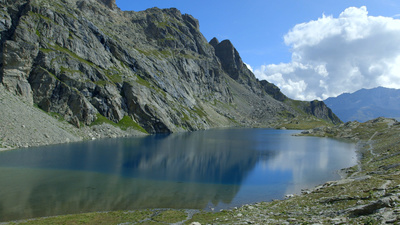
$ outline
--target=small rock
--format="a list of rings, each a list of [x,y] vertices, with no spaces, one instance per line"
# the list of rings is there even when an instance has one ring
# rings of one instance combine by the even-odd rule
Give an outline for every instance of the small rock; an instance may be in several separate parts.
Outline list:
[[[294,197],[294,195],[292,194],[288,194],[284,196],[286,197],[284,198],[288,199]]]
[[[193,222],[189,225],[201,225],[201,223],[197,222]]]
[[[242,217],[244,215],[240,213],[236,215],[238,216],[236,217]]]

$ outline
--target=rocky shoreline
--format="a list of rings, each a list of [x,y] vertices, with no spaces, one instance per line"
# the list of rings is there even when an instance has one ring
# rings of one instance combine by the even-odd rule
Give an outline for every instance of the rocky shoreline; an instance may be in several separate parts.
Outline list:
[[[106,123],[78,128],[63,120],[62,117],[56,114],[51,115],[34,106],[30,103],[25,101],[19,97],[14,95],[9,92],[0,84],[0,151],[37,146],[57,144],[104,138],[110,138],[134,136],[145,135],[144,133],[131,129],[124,130]]]
[[[237,209],[229,210],[213,214],[205,213],[200,213],[191,219],[202,224],[400,224],[400,142],[398,138],[400,131],[400,123],[393,119],[378,118],[364,123],[351,122],[332,127],[323,127],[301,132],[304,135],[337,138],[355,141],[358,145],[359,163],[354,167],[342,169],[340,173],[344,179],[336,181],[327,182],[310,190],[306,190],[300,195],[290,195],[288,199],[247,205]]]

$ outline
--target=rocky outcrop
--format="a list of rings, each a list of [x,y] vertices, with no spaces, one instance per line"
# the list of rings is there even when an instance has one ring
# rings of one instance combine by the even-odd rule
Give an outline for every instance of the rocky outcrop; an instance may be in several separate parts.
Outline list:
[[[261,80],[260,83],[263,89],[266,93],[270,95],[275,99],[282,102],[288,99],[288,97],[283,94],[277,86],[265,80]]]
[[[314,116],[325,120],[330,121],[334,124],[339,124],[343,122],[333,113],[331,109],[327,107],[325,103],[322,101],[315,100],[310,102],[306,102],[294,101],[290,100],[291,102],[295,104],[305,112]]]
[[[253,73],[249,70],[240,57],[239,53],[233,45],[229,40],[225,40],[220,43],[215,37],[210,41],[210,45],[214,47],[216,55],[220,61],[223,69],[225,73],[229,75],[232,79],[244,85],[252,90],[255,94],[260,95],[264,91],[259,82],[255,77]]]
[[[0,51],[1,63],[0,78],[1,84],[14,94],[22,97],[28,102],[35,104],[45,111],[56,113],[77,127],[88,126],[105,117],[111,123],[118,123],[124,118],[130,118],[130,123],[151,133],[173,132],[204,129],[227,126],[275,126],[282,118],[281,110],[293,118],[304,116],[303,110],[292,104],[286,104],[285,97],[276,86],[265,81],[260,82],[244,64],[238,52],[229,40],[220,41],[213,39],[209,44],[199,30],[199,22],[190,15],[182,14],[176,9],[162,9],[154,8],[139,12],[123,12],[116,5],[114,0],[66,0],[62,1],[38,0],[0,0],[2,18],[0,22],[1,46]],[[306,113],[331,122],[336,122],[326,109],[316,106]]]
[[[310,102],[310,105],[308,109],[306,109],[306,112],[309,112],[313,115],[317,117],[317,118],[321,118],[326,120],[331,121],[335,124],[338,124],[343,122],[333,113],[331,109],[327,107],[325,103],[321,101],[319,101],[315,100]]]

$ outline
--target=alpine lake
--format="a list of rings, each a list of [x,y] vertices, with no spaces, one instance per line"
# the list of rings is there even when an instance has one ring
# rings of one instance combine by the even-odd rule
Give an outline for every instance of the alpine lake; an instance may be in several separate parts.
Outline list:
[[[327,181],[340,179],[338,170],[357,164],[356,148],[355,144],[327,138],[292,136],[300,131],[265,129],[216,129],[212,130],[176,134],[99,140],[24,149],[0,152],[0,222],[39,217],[101,211],[129,210],[153,208],[166,208],[220,210],[258,202],[284,198],[287,194],[300,194],[302,189],[312,188]]]

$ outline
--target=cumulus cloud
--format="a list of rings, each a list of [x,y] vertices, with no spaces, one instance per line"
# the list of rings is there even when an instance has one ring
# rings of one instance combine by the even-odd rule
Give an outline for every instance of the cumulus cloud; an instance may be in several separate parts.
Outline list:
[[[246,63],[244,63],[248,69],[252,72],[254,72],[253,68],[251,67],[252,66]]]
[[[292,98],[302,100],[325,99],[332,96],[336,96],[344,92],[353,92],[362,88],[371,88],[379,86],[394,88],[400,88],[400,20],[389,17],[381,17],[369,16],[366,7],[351,7],[346,9],[336,18],[324,15],[317,20],[296,25],[284,37],[284,43],[292,49],[292,62],[278,64],[264,65],[254,71],[256,76],[260,79],[265,79],[281,88],[282,92]]]

